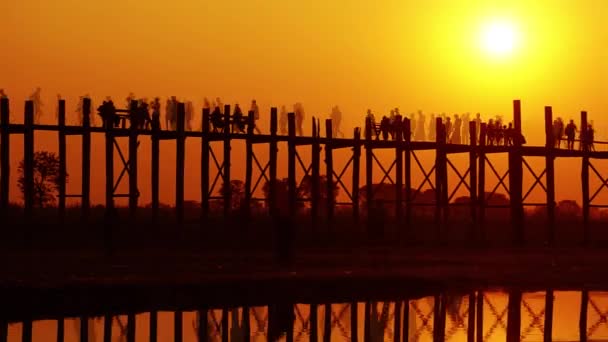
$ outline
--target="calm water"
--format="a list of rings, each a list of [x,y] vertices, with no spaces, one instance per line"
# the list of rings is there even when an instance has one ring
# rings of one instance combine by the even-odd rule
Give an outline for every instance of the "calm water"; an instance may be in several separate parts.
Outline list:
[[[434,311],[435,297],[431,296],[415,300],[401,301],[401,323],[396,322],[395,302],[378,302],[367,304],[371,312],[368,319],[369,333],[372,341],[394,341],[396,325],[409,335],[409,341],[433,341]],[[575,291],[554,291],[553,326],[552,341],[579,341],[579,322],[581,303],[581,292]],[[354,331],[353,326],[356,319],[356,331],[359,341],[364,341],[366,303],[358,302],[354,310],[349,303],[331,303],[331,341],[350,341]],[[506,341],[508,294],[501,292],[485,292],[483,299],[483,341]],[[521,306],[521,341],[543,341],[545,312],[545,292],[523,292]],[[227,333],[228,341],[244,340],[242,323],[245,311],[241,308],[208,310],[207,319],[209,341],[222,341],[222,333]],[[446,295],[446,318],[445,341],[466,341],[469,322],[469,296]],[[590,341],[608,340],[608,292],[589,292],[587,316],[587,335]],[[310,341],[312,325],[316,323],[311,321],[311,306],[307,304],[297,304],[292,307],[295,314],[293,341]],[[269,307],[249,307],[250,341],[267,341]],[[45,320],[33,322],[33,341],[56,341],[57,320]],[[174,312],[158,312],[158,341],[174,341]],[[197,342],[197,312],[183,312],[182,329],[183,341]],[[136,316],[135,341],[149,341],[150,313],[141,313]],[[112,324],[112,341],[127,341],[127,316],[114,316]],[[104,317],[88,319],[89,342],[103,341]],[[80,318],[65,318],[65,341],[78,341],[80,333]],[[325,305],[317,305],[317,328],[319,340],[326,334],[325,323],[326,312]],[[9,341],[21,341],[23,324],[15,323],[9,326]],[[226,314],[227,327],[222,327],[222,317]],[[287,340],[284,335],[280,340]]]

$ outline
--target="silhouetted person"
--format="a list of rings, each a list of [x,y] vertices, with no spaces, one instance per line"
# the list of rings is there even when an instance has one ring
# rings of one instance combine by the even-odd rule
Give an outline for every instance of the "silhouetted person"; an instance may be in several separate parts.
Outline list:
[[[116,109],[113,102],[109,97],[102,103],[102,105],[98,107],[98,112],[102,120],[104,128],[115,126],[117,125],[118,121],[117,122],[118,117],[116,115]]]
[[[138,115],[138,124],[139,124],[138,128],[141,129],[148,129],[151,127],[152,123],[151,117],[149,111],[149,106],[146,100],[141,100],[137,109]]]
[[[594,139],[595,132],[592,125],[590,123],[587,127],[587,130],[585,134],[585,141],[586,151],[595,151],[594,144],[595,137]]]
[[[391,129],[390,119],[386,116],[383,116],[383,117],[380,123],[380,130],[382,137],[383,140],[388,140],[389,134],[389,133]]]
[[[171,127],[170,121],[173,120],[174,105],[171,99],[169,97],[166,101],[165,110],[165,116],[166,128],[168,131]]]
[[[166,111],[166,117],[165,117],[167,124],[167,128],[172,130],[176,130],[177,116],[177,107],[178,103],[177,98],[176,96],[171,96],[171,97],[168,101]]]
[[[477,136],[478,140],[479,140],[480,133],[481,123],[482,122],[480,113],[477,113],[475,119],[474,118],[475,123]]]
[[[192,101],[187,101],[185,105],[185,129],[188,131],[192,131],[192,122],[194,118],[194,106]]]
[[[303,134],[303,123],[305,116],[304,110],[302,104],[298,102],[298,103],[294,104],[294,108],[296,125],[296,131],[298,136],[302,136]]]
[[[418,119],[416,124],[416,128],[415,139],[419,141],[424,141],[426,140],[425,131],[425,116],[422,110],[418,110]]]
[[[39,87],[38,86],[30,96],[29,99],[33,102],[34,108],[34,123],[38,124],[40,121],[42,114],[42,106],[43,104],[41,100],[41,88]]]
[[[333,137],[344,137],[344,135],[341,131],[340,128],[342,118],[342,114],[338,106],[337,105],[332,108],[332,113],[331,111],[330,117],[332,121],[332,133]]]
[[[454,117],[454,125],[452,130],[452,134],[451,143],[456,144],[461,144],[461,139],[462,121],[459,115],[455,114]]]
[[[567,138],[567,146],[568,150],[573,150],[574,148],[574,142],[577,130],[577,128],[572,119],[568,124],[565,129],[565,134]]]
[[[151,118],[151,126],[152,130],[160,130],[160,100],[157,96],[151,104],[152,115]]]
[[[462,132],[461,141],[464,145],[469,143],[471,138],[470,135],[470,113],[465,113],[463,117],[462,118]]]
[[[279,123],[278,121],[279,126],[280,134],[285,135],[289,134],[288,133],[288,114],[285,105],[282,105],[279,117]]]
[[[233,115],[233,119],[232,130],[234,133],[236,131],[240,133],[244,133],[245,125],[245,123],[244,116],[240,107],[237,102],[235,106]]]
[[[553,131],[555,143],[555,147],[557,148],[561,148],[561,142],[563,138],[564,134],[564,123],[561,117],[559,117],[554,121],[553,126]]]
[[[261,132],[257,125],[257,122],[260,118],[259,108],[257,103],[255,99],[252,101],[250,110],[253,111],[254,115],[254,120],[252,124],[254,125],[254,130],[259,134],[261,134]]]
[[[429,141],[435,141],[436,137],[436,118],[434,113],[430,113],[430,118],[428,126],[428,137]]]
[[[412,113],[409,115],[410,121],[410,128],[411,132],[410,133],[413,139],[414,140],[418,139],[417,138],[415,134],[417,131],[419,124],[416,119],[414,113]]]
[[[8,98],[7,94],[6,94],[4,89],[0,89],[0,99],[4,99]]]
[[[495,137],[495,124],[493,119],[490,119],[487,124],[486,128],[487,144],[487,145],[491,146],[494,145]]]
[[[505,146],[510,146],[514,144],[515,132],[512,121],[510,122],[508,126],[505,130],[504,137],[505,142]]]
[[[452,125],[451,118],[447,116],[444,122],[445,130],[445,141],[449,143],[451,142],[452,138],[452,130],[453,126]]]
[[[224,127],[224,124],[223,115],[220,109],[220,107],[216,106],[210,116],[211,123],[213,127],[213,132],[216,132]]]
[[[391,109],[388,119],[388,131],[390,135],[390,137],[393,141],[395,138],[395,130],[396,116],[395,112],[398,110],[396,109],[392,110]]]

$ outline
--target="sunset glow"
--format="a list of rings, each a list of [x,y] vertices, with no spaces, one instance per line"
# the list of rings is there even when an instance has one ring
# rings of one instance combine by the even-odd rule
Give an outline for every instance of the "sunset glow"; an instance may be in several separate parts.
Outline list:
[[[487,24],[482,31],[482,45],[484,50],[490,55],[500,57],[506,57],[514,52],[519,38],[515,28],[512,23],[497,21]]]

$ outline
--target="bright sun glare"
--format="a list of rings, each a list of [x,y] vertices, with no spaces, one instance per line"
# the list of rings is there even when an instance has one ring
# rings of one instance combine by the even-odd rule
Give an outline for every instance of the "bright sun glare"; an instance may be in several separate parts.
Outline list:
[[[518,40],[516,29],[512,23],[501,21],[494,21],[483,26],[481,33],[481,44],[484,51],[489,54],[496,57],[505,57],[511,55],[513,52]]]

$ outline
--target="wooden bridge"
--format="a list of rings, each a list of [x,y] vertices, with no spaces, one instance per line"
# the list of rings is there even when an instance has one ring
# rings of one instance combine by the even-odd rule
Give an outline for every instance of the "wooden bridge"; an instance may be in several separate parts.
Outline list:
[[[394,187],[394,220],[406,230],[412,229],[412,210],[417,206],[432,207],[438,232],[450,219],[450,207],[454,206],[453,197],[460,188],[467,188],[470,200],[466,205],[470,208],[471,234],[482,237],[487,210],[493,207],[488,200],[501,187],[508,193],[510,214],[513,241],[523,242],[524,205],[544,205],[547,209],[547,239],[551,244],[555,240],[556,212],[555,189],[555,158],[569,158],[580,163],[582,188],[583,232],[585,243],[589,240],[590,207],[608,207],[595,200],[603,188],[608,188],[608,180],[593,164],[593,160],[608,159],[608,151],[566,150],[554,148],[552,107],[545,107],[545,124],[546,142],[544,146],[523,146],[516,138],[512,146],[486,146],[486,123],[481,123],[478,133],[476,122],[470,122],[469,144],[450,144],[446,141],[445,126],[439,117],[436,121],[437,141],[412,141],[409,132],[409,119],[398,117],[395,139],[384,141],[372,139],[371,122],[367,121],[363,137],[360,128],[356,128],[351,139],[332,137],[332,120],[325,120],[325,135],[321,134],[321,121],[313,119],[311,136],[297,136],[294,113],[288,114],[288,135],[277,134],[277,109],[272,107],[270,115],[270,134],[254,134],[252,124],[244,134],[230,132],[231,113],[229,104],[224,109],[225,128],[219,132],[210,131],[209,109],[203,109],[202,131],[185,131],[185,104],[178,103],[176,131],[158,129],[116,128],[111,125],[92,127],[90,122],[91,104],[90,99],[84,99],[82,127],[66,125],[65,100],[59,100],[57,125],[34,124],[34,102],[25,101],[24,123],[9,123],[9,99],[3,98],[0,105],[0,210],[9,208],[10,135],[22,135],[24,140],[24,210],[26,219],[32,217],[34,205],[34,133],[38,131],[57,132],[60,164],[58,214],[61,219],[66,214],[66,197],[80,197],[83,219],[89,216],[91,205],[91,134],[103,134],[105,138],[105,210],[108,217],[114,217],[116,197],[128,197],[130,215],[136,217],[139,208],[138,173],[138,147],[140,137],[149,136],[151,140],[151,207],[153,219],[159,216],[159,141],[176,140],[175,191],[175,217],[178,225],[184,222],[185,139],[198,139],[201,143],[201,223],[205,222],[210,213],[210,200],[221,200],[225,218],[231,215],[231,190],[222,191],[220,197],[214,196],[219,181],[230,185],[232,157],[231,142],[242,139],[246,144],[245,165],[245,196],[243,206],[251,216],[251,202],[264,200],[271,216],[276,216],[284,205],[278,202],[277,187],[278,144],[287,144],[288,198],[286,217],[296,217],[299,201],[297,189],[302,180],[296,177],[299,166],[311,182],[310,212],[313,224],[334,221],[336,206],[351,206],[352,221],[372,224],[369,219],[375,209],[373,173],[376,166],[381,169],[382,183],[392,183]],[[66,194],[66,137],[71,135],[82,136],[81,194]],[[353,152],[343,169],[334,164],[334,150],[348,149]],[[487,157],[496,154],[508,155],[508,169],[501,173]],[[513,102],[514,134],[521,134],[521,109],[519,99]],[[414,199],[426,184],[434,190],[435,198],[426,204]],[[434,164],[427,168],[423,166],[415,153],[426,150],[435,152]],[[393,150],[396,156],[388,168],[375,156],[378,150]],[[459,170],[450,159],[452,155],[465,153],[470,157],[466,170]],[[531,203],[526,200],[535,187],[542,188],[546,195],[545,203]],[[267,198],[255,198],[254,193],[263,179],[270,185]],[[525,157],[542,157],[545,161],[544,169],[535,171]],[[254,145],[268,146],[268,161],[262,161],[254,152]],[[117,178],[114,171],[115,149],[119,152],[124,168]],[[303,146],[310,149],[311,163],[306,166],[297,150]],[[421,169],[425,180],[419,185],[413,184],[412,170],[417,167]],[[525,192],[523,178],[525,169],[535,177],[532,187]],[[335,187],[343,189],[349,199],[345,202],[337,202],[333,194]],[[129,184],[128,193],[120,194],[115,191],[126,174]],[[590,178],[597,175],[602,185],[597,191],[591,193]],[[128,153],[123,154],[117,142],[120,137],[128,138]],[[216,157],[213,142],[222,142],[222,163]],[[587,112],[581,112],[581,130],[587,129]],[[491,172],[498,178],[498,184],[487,184],[486,179]],[[365,202],[361,201],[360,178],[364,179]],[[454,180],[447,179],[449,168],[459,177]],[[254,122],[253,111],[247,115],[250,122]],[[326,172],[326,181],[322,181],[322,171]],[[350,180],[345,176],[350,168]],[[324,165],[320,162],[323,150]]]

